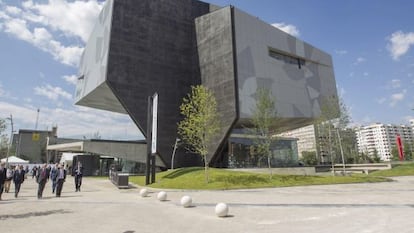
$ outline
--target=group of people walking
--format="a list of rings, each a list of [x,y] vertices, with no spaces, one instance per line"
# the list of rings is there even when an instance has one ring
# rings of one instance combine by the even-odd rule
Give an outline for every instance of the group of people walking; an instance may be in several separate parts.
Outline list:
[[[17,198],[21,185],[24,181],[25,177],[25,171],[22,165],[18,165],[14,168],[7,169],[5,166],[5,163],[1,163],[0,166],[0,200],[2,200],[2,195],[3,191],[7,193],[10,191],[11,182],[13,181],[15,188],[15,197]]]
[[[56,197],[60,197],[62,192],[63,185],[66,179],[67,171],[63,165],[57,163],[53,166],[45,164],[41,165],[43,166],[36,167],[32,169],[32,178],[36,178],[36,182],[38,183],[37,198],[40,199],[43,197],[43,192],[47,182],[50,180],[52,181],[52,193],[56,193]],[[21,185],[24,181],[27,174],[28,169],[24,170],[22,165],[18,165],[14,167],[6,168],[5,163],[0,163],[0,200],[2,200],[3,191],[8,193],[10,189],[10,184],[13,179],[15,190],[15,198],[17,198],[20,190]],[[72,173],[75,178],[75,188],[76,192],[80,191],[81,183],[82,185],[83,167],[80,161],[75,166]]]

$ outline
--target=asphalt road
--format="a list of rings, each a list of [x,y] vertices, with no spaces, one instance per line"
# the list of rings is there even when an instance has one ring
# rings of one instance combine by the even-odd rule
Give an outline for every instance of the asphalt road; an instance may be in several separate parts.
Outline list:
[[[38,200],[36,196],[37,185],[30,177],[23,185],[20,195],[16,200],[13,193],[4,193],[0,206],[0,233],[12,233],[72,232],[78,233],[85,232],[119,233],[158,232],[239,232],[340,233],[410,233],[414,232],[414,177],[397,177],[394,182],[361,184],[332,185],[228,191],[196,191],[166,190],[168,195],[167,201],[157,201],[156,194],[161,190],[154,190],[145,198],[139,196],[140,188],[118,189],[107,179],[84,178],[81,192],[75,192],[73,178],[69,176],[63,188],[62,196],[58,198],[51,193],[51,183],[49,182],[44,192],[44,199]],[[214,211],[215,205],[220,202],[226,202],[229,207],[229,216],[222,218],[217,217]],[[183,208],[180,204],[180,198],[185,195],[190,195],[193,199],[193,208]]]

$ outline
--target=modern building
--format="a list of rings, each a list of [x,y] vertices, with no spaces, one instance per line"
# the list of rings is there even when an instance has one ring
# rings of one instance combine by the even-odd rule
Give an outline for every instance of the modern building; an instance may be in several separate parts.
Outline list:
[[[177,124],[182,118],[179,111],[180,104],[193,85],[204,85],[214,93],[223,126],[216,140],[210,145],[208,159],[211,166],[225,166],[229,152],[228,141],[234,130],[251,125],[252,112],[254,108],[256,91],[262,87],[270,89],[275,100],[281,129],[286,130],[308,125],[320,115],[322,100],[331,98],[337,99],[335,79],[330,55],[232,6],[220,7],[196,0],[140,0],[107,0],[82,56],[76,92],[76,104],[121,113],[128,114],[145,136],[147,131],[147,113],[148,97],[155,93],[159,94],[157,144],[160,157],[164,164],[169,168],[174,144],[177,137]],[[202,164],[200,157],[177,149],[175,166],[193,166]]]
[[[356,129],[356,132],[359,152],[372,156],[376,151],[380,157],[384,161],[390,161],[392,158],[392,148],[396,146],[396,141],[397,135],[400,135],[402,142],[411,143],[413,142],[413,131],[410,126],[402,125],[396,125],[388,124],[377,123],[367,126],[362,126]]]
[[[48,154],[46,149],[48,142],[52,144],[56,143],[57,139],[57,127],[53,127],[52,130],[40,130],[20,129],[17,134],[13,135],[12,147],[15,151],[16,156],[23,159],[28,160],[32,163],[44,163],[50,160],[50,154]]]
[[[312,124],[307,126],[292,130],[281,133],[280,136],[290,137],[295,138],[297,138],[297,140],[298,156],[300,157],[302,156],[302,152],[316,152],[317,150],[317,137],[315,129],[315,125]]]

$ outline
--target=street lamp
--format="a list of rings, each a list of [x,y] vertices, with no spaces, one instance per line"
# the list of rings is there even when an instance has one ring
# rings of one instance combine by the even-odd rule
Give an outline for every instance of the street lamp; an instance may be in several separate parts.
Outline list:
[[[173,171],[174,167],[174,160],[177,147],[178,142],[182,141],[178,138],[176,138],[173,151],[171,159],[171,168]]]

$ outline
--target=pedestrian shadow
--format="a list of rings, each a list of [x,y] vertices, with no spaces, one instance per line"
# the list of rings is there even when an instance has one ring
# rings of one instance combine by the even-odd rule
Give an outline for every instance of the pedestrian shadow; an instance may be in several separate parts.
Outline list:
[[[62,209],[57,209],[59,210],[40,211],[34,212],[29,212],[21,214],[12,214],[0,215],[0,220],[15,219],[21,219],[25,218],[34,217],[47,216],[57,214],[68,214],[73,212],[71,211],[70,211]]]

